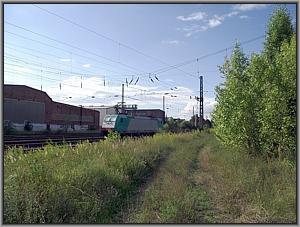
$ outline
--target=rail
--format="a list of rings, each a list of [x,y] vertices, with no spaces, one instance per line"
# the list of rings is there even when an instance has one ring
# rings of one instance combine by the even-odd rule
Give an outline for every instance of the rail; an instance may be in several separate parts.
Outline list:
[[[71,144],[75,144],[81,141],[85,141],[87,140],[90,142],[97,142],[105,139],[103,138],[105,137],[97,135],[99,136],[94,136],[66,137],[58,137],[60,138],[51,137],[37,138],[30,136],[29,137],[23,136],[18,138],[18,137],[12,138],[14,139],[6,140],[9,138],[4,139],[4,150],[6,150],[13,147],[21,147],[25,150],[40,148],[48,144],[53,144],[58,145],[66,143]]]

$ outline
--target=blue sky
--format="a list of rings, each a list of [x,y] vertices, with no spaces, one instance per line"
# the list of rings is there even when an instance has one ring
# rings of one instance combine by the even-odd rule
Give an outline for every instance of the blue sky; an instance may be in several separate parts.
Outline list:
[[[113,105],[121,101],[121,84],[125,82],[125,98],[126,104],[138,104],[139,108],[162,108],[162,95],[166,97],[167,116],[177,117],[189,119],[192,114],[193,105],[197,112],[198,103],[189,96],[199,95],[199,87],[198,70],[204,79],[204,116],[209,118],[215,102],[214,87],[223,81],[217,67],[223,63],[227,51],[201,59],[197,63],[196,59],[234,45],[237,40],[241,42],[249,40],[265,34],[267,24],[270,16],[278,4],[36,4],[4,4],[4,83],[11,84],[24,84],[39,89],[46,91],[53,100],[76,105]],[[264,37],[242,46],[243,51],[249,56],[253,53],[261,51]],[[286,4],[294,24],[296,16],[296,4]],[[190,63],[179,67],[170,67],[190,60]],[[227,56],[232,52],[228,49]]]

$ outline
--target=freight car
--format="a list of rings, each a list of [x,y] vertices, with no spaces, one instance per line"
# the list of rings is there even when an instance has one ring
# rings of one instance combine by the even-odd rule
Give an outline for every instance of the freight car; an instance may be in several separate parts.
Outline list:
[[[46,131],[49,132],[65,131],[71,132],[95,130],[99,130],[99,112],[95,110],[91,110],[80,106],[75,106],[53,101],[45,92],[23,85],[12,85],[4,84],[4,127],[5,133],[21,132],[25,131],[42,132]]]
[[[163,124],[162,120],[158,118],[145,117],[137,116],[129,116],[124,114],[121,114],[117,115],[106,115],[103,121],[102,128],[104,135],[106,135],[111,131],[117,132],[121,134],[122,136],[127,135],[135,136],[142,135],[152,135],[156,133],[161,127],[162,129]]]

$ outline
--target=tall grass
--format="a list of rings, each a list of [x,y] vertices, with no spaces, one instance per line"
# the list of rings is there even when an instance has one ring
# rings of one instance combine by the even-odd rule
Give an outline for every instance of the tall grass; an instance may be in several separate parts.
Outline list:
[[[262,157],[254,157],[241,150],[235,150],[231,148],[226,148],[220,145],[213,136],[206,142],[210,145],[200,153],[200,163],[202,172],[199,172],[199,179],[209,193],[215,209],[218,210],[216,217],[218,222],[225,223],[296,223],[296,167],[288,161],[273,160],[269,162],[265,161]]]
[[[21,149],[12,149],[4,156],[4,214],[3,219],[4,223],[105,223],[118,222],[118,214],[124,204],[125,198],[133,192],[136,187],[142,183],[165,155],[174,150],[177,144],[176,140],[182,136],[173,136],[165,133],[164,135],[157,135],[152,138],[143,138],[132,140],[126,139],[122,141],[102,142],[92,144],[85,142],[73,147],[66,145],[62,147],[47,145],[44,150],[26,154]]]
[[[172,152],[164,164],[160,167],[156,176],[147,188],[141,198],[137,209],[133,211],[127,222],[134,223],[209,223],[214,221],[206,192],[202,188],[200,185],[195,184],[194,173],[197,168],[197,157],[205,143],[207,134],[187,133],[185,138],[180,138],[180,143],[174,152]]]
[[[213,222],[224,223],[296,223],[296,167],[287,161],[276,160],[268,162],[259,157],[254,157],[244,152],[223,147],[216,139],[213,133],[199,133],[195,132],[182,134],[160,134],[150,137],[117,141],[112,140],[93,143],[84,142],[74,147],[66,145],[59,147],[51,145],[46,146],[44,150],[26,154],[20,149],[11,149],[4,157],[4,186],[3,223],[119,223],[123,222],[138,223],[209,223]],[[138,202],[130,210],[129,205],[134,200]],[[137,195],[139,189],[141,193]]]

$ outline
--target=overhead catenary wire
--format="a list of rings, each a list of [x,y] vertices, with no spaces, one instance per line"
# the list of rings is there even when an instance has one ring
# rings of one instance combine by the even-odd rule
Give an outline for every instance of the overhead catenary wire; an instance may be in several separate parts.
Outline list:
[[[19,34],[17,34],[13,32],[5,30],[4,32],[10,34],[23,38],[29,40],[33,41],[40,44],[60,50],[70,53],[74,53],[72,51],[68,50],[67,51],[63,49],[52,45],[46,44],[43,42],[33,39],[23,36]],[[87,50],[85,50],[81,48],[71,45],[66,45],[73,48],[97,57],[105,59],[110,59],[105,57]],[[134,73],[140,72],[140,70],[136,68],[123,63],[119,63],[116,61],[112,60],[108,60],[109,61],[118,64],[123,65],[121,66],[126,67],[131,69],[131,71],[134,70]],[[76,53],[76,54],[73,55],[81,56],[80,55]],[[108,63],[100,62],[103,64],[107,64]],[[84,56],[86,57],[84,58],[90,58],[88,57]],[[7,23],[6,21],[5,23]],[[51,38],[50,39],[51,41]]]
[[[183,63],[172,66],[171,67],[170,69],[168,66],[168,68],[162,71],[163,70],[157,71],[153,71],[157,74],[156,75],[159,73],[162,73],[170,70],[175,67],[180,67],[186,64],[190,64],[192,62],[196,60],[189,60],[191,61],[187,61]],[[225,50],[232,48],[234,47],[229,47],[224,49],[223,49],[219,51],[206,55],[203,56],[198,58],[198,59],[202,59],[207,57],[212,56],[216,54],[221,53]],[[264,36],[261,36],[241,43],[241,45],[248,43],[263,37]],[[32,40],[32,39],[26,37],[27,39]],[[37,42],[41,43],[42,42],[38,41]],[[55,48],[57,49],[57,47],[53,47]],[[16,33],[11,33],[13,34],[14,34]],[[21,37],[25,38],[22,36],[21,36]],[[5,22],[8,23],[10,22]],[[8,32],[10,33],[12,32]],[[37,40],[33,40],[35,41]],[[52,47],[54,46],[50,46]],[[195,78],[197,78],[196,76]]]
[[[63,69],[49,66],[49,65],[44,64],[42,68],[46,68],[55,70],[59,72],[66,72],[61,74],[62,75],[71,76],[69,75],[81,77],[84,75],[85,76],[94,76],[98,74],[89,74],[76,72]],[[21,59],[23,58],[11,57],[7,54],[3,56],[7,58],[7,59],[11,59],[11,61],[23,62],[23,63],[27,65],[31,65],[36,67],[41,68],[40,64],[37,63],[33,61],[29,62]]]
[[[93,30],[87,27],[77,23],[69,19],[51,11],[39,6],[35,4],[31,4],[34,6],[45,12],[46,12],[59,18],[80,28],[91,33],[92,33],[97,36],[108,40],[118,45],[119,57],[119,62],[120,60],[120,47],[122,46],[143,56],[161,63],[162,64],[170,66],[171,65],[162,60],[158,58],[142,52],[143,51],[138,50],[135,48],[121,42],[113,39],[107,36]],[[193,74],[186,72],[185,71],[178,68],[176,69],[178,70],[188,75],[189,75],[193,76]]]
[[[156,72],[156,75],[159,74],[163,73],[170,70],[175,67],[182,67],[184,65],[189,64],[191,64],[186,62],[188,61],[185,61],[184,64],[182,63],[180,63],[176,65],[170,66],[171,68],[168,67],[164,68],[164,70],[161,69],[160,71]],[[221,53],[225,50],[229,49],[231,48],[227,48],[222,50],[206,55],[203,56],[198,58],[199,59],[201,59],[211,56]],[[249,43],[252,40],[248,40]],[[244,42],[243,44],[245,44]],[[195,59],[194,60],[195,62]]]
[[[19,34],[14,33],[9,31],[4,31],[4,32],[21,38],[32,41],[33,42],[38,43],[42,45],[46,46],[62,51],[69,53],[71,53],[71,51],[70,50],[66,50],[62,48],[61,48],[51,45],[48,44],[40,41],[38,40],[33,39],[23,36]],[[99,62],[99,63],[108,65],[112,66],[111,65],[106,63],[90,57],[81,55],[82,54],[74,53],[73,53],[74,55],[88,59],[92,60],[93,61]]]
[[[23,36],[18,34],[12,33],[14,32],[4,31],[6,32],[20,37],[26,39],[33,41],[34,41],[43,45],[45,45],[56,49],[66,51],[62,49],[48,44],[46,44],[40,41],[36,40],[26,37]],[[68,51],[67,51],[68,53],[70,52]],[[76,54],[74,55],[79,55],[77,54]]]
[[[69,86],[73,87],[77,87],[78,88],[79,86],[74,85],[61,82],[62,81],[60,80],[54,79],[44,75],[53,73],[57,74],[57,72],[53,72],[48,70],[41,70],[42,73],[43,71],[43,78],[44,80],[55,81],[60,82],[59,85],[61,90],[61,85]],[[5,72],[8,73],[12,73],[10,74],[16,75],[16,71],[21,75],[19,76],[24,76],[23,71],[18,69],[12,68],[14,69],[7,69],[7,66]],[[38,74],[33,73],[29,72],[26,72],[26,74],[27,76],[32,75],[30,76],[40,77],[40,75]],[[23,65],[19,65],[6,63],[7,65],[16,66],[21,66]],[[141,101],[141,100],[133,98],[132,97],[132,96],[127,96],[127,98],[129,98]],[[148,91],[146,90],[140,89],[143,91]],[[77,93],[71,92],[74,94],[79,94]],[[110,92],[106,92],[106,93],[111,94]],[[133,96],[137,96],[135,95],[137,94],[133,95]],[[58,73],[61,74],[61,73],[62,72]],[[134,87],[133,89],[135,89]],[[41,88],[42,90],[42,87]]]
[[[49,74],[63,75],[69,75],[71,74],[67,74],[60,72],[62,71],[56,71],[46,70],[42,67],[43,72]],[[20,64],[13,64],[6,62],[5,61],[4,68],[8,68],[6,66],[20,67],[24,67],[24,65]],[[31,68],[27,66],[27,67],[29,70],[33,70],[40,71],[41,69],[38,64],[38,66],[35,68]],[[135,90],[144,91],[148,91],[148,90],[137,88],[139,87],[131,87],[131,89]],[[119,82],[121,85],[123,82],[122,80],[114,79],[114,82]],[[53,81],[57,81],[61,82],[61,80],[59,80],[47,77],[47,78],[48,79],[52,79]],[[13,70],[17,70],[21,72],[23,72],[19,70],[14,68]],[[26,72],[27,75],[30,72]],[[46,78],[46,77],[42,77],[45,78]]]
[[[83,69],[81,69],[77,67],[73,67],[90,73],[90,74],[73,71],[71,71],[55,67],[51,65],[45,64],[44,64],[43,68],[47,68],[59,71],[60,72],[65,72],[65,73],[61,75],[71,76],[70,75],[74,76],[83,77],[81,76],[99,77],[99,76],[104,79],[105,76],[98,73]],[[40,65],[39,63],[32,61],[27,61],[23,59],[25,58],[17,57],[17,56],[5,53],[4,56],[5,58],[10,59],[15,62],[22,62],[26,64],[27,65],[32,65],[38,68]],[[53,61],[54,62],[63,66],[63,64]],[[117,75],[114,77],[119,76],[124,76],[120,74],[121,75]],[[115,80],[117,79],[115,78],[111,78]],[[64,65],[65,66],[67,67],[67,65]]]
[[[11,49],[25,54],[32,55],[32,54],[27,53],[29,52],[21,51],[21,50],[6,46],[8,43],[8,45],[20,48],[27,50],[30,50],[32,52],[41,53],[39,54],[50,56],[56,58],[63,59],[63,57],[48,53],[42,52],[38,50],[13,44],[8,42],[4,42],[5,46],[5,48]],[[111,66],[111,65],[97,60],[95,59],[78,54],[73,54],[78,56],[80,56],[79,57],[91,60],[95,62]],[[120,74],[120,72],[114,71],[113,70],[102,67],[97,66],[93,65],[93,67],[97,68],[115,73]],[[70,53],[69,51],[65,50],[62,51]],[[77,60],[76,62],[79,63],[81,62]],[[42,45],[46,45],[48,44],[44,44]],[[83,64],[85,63],[80,63]]]
[[[79,50],[90,54],[91,55],[98,56],[96,57],[102,58],[108,61],[116,63],[131,69],[136,71],[138,72],[142,71],[138,69],[137,68],[124,63],[119,62],[107,57],[100,55],[89,50],[84,49],[80,47],[72,45],[68,43],[52,38],[46,35],[44,35],[21,26],[17,25],[14,24],[7,21],[4,21],[4,23],[8,24],[14,27],[16,27],[23,30],[31,33],[36,35],[53,41],[61,44],[64,45],[71,47],[71,48]]]
[[[45,76],[45,74],[50,73],[47,71],[43,71],[43,79],[45,80],[57,82],[60,82],[60,84],[65,86],[77,88],[80,88],[80,86],[73,85],[69,83],[64,83],[57,79],[55,79]],[[23,76],[24,76],[23,71],[16,69],[9,69],[11,68],[3,70],[6,73],[10,73],[14,75]],[[31,77],[41,78],[40,77],[41,75],[37,73],[28,72],[27,71],[26,76]],[[102,93],[106,93],[111,95],[113,93],[109,92],[102,91]],[[71,92],[73,94],[77,94],[75,95],[82,94],[79,92]],[[107,97],[102,97],[105,98]],[[69,90],[68,92],[70,92]],[[117,94],[116,92],[115,94]],[[78,98],[80,98],[79,96]]]
[[[76,76],[81,77],[82,75],[87,76],[97,76],[97,78],[100,74],[93,72],[89,71],[90,73],[94,73],[92,74],[82,73],[76,72],[72,72],[67,70],[45,66],[47,68],[51,68],[55,70],[60,71],[60,73],[61,75],[61,71],[68,73],[62,75],[68,75],[72,74],[72,76]],[[122,82],[122,80],[118,80],[114,77],[134,76],[131,74],[127,74],[129,75],[123,74],[112,75],[110,74],[105,74],[115,78],[111,78],[115,81],[119,81]],[[34,65],[37,67],[41,66],[38,64],[32,64],[35,63],[31,61],[31,62],[26,61],[22,60],[25,58],[16,57],[14,55],[15,59],[19,59],[17,60],[23,62],[26,64]],[[138,90],[145,91],[145,89],[141,89],[132,87],[134,89]],[[41,58],[42,57],[38,56],[35,55],[30,54],[29,55]],[[139,81],[139,77],[137,77],[137,79],[135,83]],[[54,62],[58,64],[59,63],[52,60]],[[7,57],[8,59],[11,57]],[[28,54],[29,53],[26,53],[24,54]],[[59,64],[63,65],[62,63]],[[104,74],[103,79],[105,76]],[[68,66],[66,65],[65,65],[63,66]],[[83,71],[88,71],[86,70],[85,70]],[[11,59],[13,59],[12,57]],[[83,70],[82,68],[81,70]],[[56,73],[57,75],[57,72]]]
[[[165,72],[169,71],[175,68],[180,67],[193,63],[197,62],[197,58],[198,60],[198,61],[224,52],[228,50],[228,49],[232,49],[236,46],[233,46],[233,45],[222,49],[205,55],[188,60],[174,65],[169,67],[162,68],[151,72],[154,74],[161,74]],[[239,43],[241,46],[255,41],[257,40],[265,37],[265,35],[261,35],[256,37]],[[197,78],[196,75],[195,78]]]

